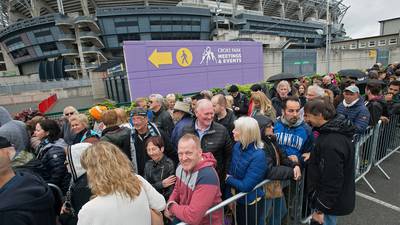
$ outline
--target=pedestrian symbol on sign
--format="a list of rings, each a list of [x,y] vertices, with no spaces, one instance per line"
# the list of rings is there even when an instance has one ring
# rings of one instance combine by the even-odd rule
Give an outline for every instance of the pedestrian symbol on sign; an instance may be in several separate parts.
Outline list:
[[[176,60],[179,65],[183,67],[186,67],[191,65],[193,58],[192,54],[190,50],[186,48],[181,48],[177,51],[176,56]]]

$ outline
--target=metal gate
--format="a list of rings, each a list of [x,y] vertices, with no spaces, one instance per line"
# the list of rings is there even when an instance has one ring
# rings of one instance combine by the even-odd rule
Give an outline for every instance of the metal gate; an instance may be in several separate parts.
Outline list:
[[[316,73],[316,69],[317,51],[314,49],[285,49],[284,51],[283,49],[282,66],[282,71],[286,73],[298,74],[307,75],[311,75]]]

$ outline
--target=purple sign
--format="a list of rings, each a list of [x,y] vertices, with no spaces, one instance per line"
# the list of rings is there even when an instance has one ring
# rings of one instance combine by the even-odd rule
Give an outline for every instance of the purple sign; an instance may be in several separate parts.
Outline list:
[[[215,87],[223,87],[229,84],[244,84],[258,82],[263,80],[263,59],[262,44],[257,42],[243,41],[244,42],[234,41],[231,42],[227,41],[126,41],[123,46],[129,86],[131,98],[133,100],[138,97],[146,97],[153,93],[158,93],[164,95],[171,93],[191,93]]]

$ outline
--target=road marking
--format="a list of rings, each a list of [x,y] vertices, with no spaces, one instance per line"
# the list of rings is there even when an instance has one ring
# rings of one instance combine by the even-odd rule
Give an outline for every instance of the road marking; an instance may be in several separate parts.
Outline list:
[[[357,191],[356,190],[356,195],[357,195],[368,200],[372,201],[376,203],[384,206],[391,209],[396,211],[399,212],[400,212],[400,207],[398,207],[394,205],[388,203],[378,199],[362,193]]]

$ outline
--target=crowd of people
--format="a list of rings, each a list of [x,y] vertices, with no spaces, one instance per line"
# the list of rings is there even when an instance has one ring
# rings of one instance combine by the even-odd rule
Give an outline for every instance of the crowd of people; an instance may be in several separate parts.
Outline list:
[[[224,213],[223,208],[206,217],[205,212],[222,201],[240,192],[250,192],[246,198],[241,198],[228,208],[233,211],[235,224],[279,224],[287,212],[284,205],[285,197],[281,180],[298,180],[305,176],[307,183],[305,193],[311,202],[312,218],[319,224],[336,224],[336,217],[351,213],[355,205],[354,164],[355,151],[352,135],[364,133],[368,126],[374,126],[381,120],[388,123],[392,115],[400,114],[400,64],[394,63],[384,70],[378,63],[369,70],[367,79],[361,82],[350,78],[337,79],[331,74],[310,81],[302,77],[296,80],[280,80],[269,91],[259,84],[252,85],[249,98],[234,84],[225,92],[214,94],[207,90],[179,102],[174,94],[167,95],[153,94],[146,98],[136,98],[136,106],[130,113],[120,108],[112,109],[102,106],[95,106],[88,111],[93,121],[70,105],[63,110],[63,118],[59,121],[37,116],[24,123],[13,119],[4,106],[0,108],[0,224],[64,224],[92,225],[129,224],[176,224],[180,222],[191,224],[222,224]],[[261,187],[251,191],[265,179],[274,180]],[[59,187],[61,199],[57,199],[55,187]],[[275,220],[268,220],[272,215]]]

